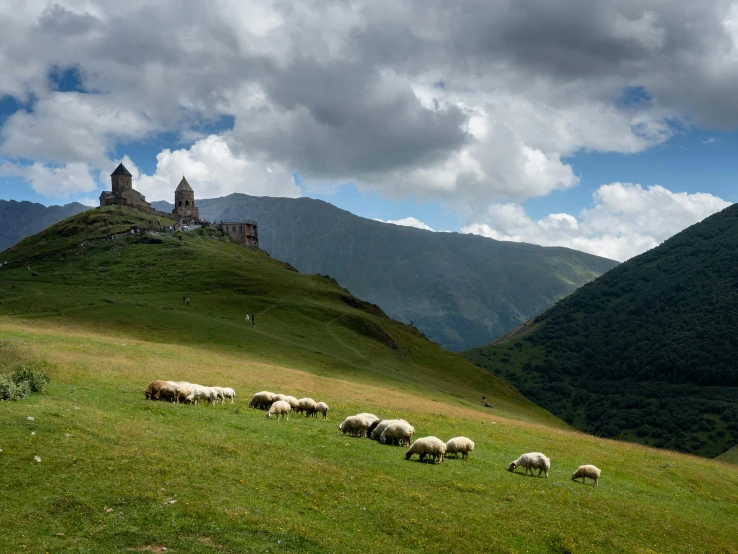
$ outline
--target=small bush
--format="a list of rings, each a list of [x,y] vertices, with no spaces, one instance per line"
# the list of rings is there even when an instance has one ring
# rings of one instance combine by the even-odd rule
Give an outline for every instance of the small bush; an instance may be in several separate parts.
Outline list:
[[[0,400],[19,400],[28,396],[33,393],[39,393],[44,391],[50,379],[43,370],[25,366],[19,366],[10,374],[0,375]]]
[[[41,369],[25,366],[18,366],[11,376],[14,382],[18,385],[23,381],[27,381],[30,388],[30,392],[37,393],[43,393],[47,384],[50,380],[49,376]]]

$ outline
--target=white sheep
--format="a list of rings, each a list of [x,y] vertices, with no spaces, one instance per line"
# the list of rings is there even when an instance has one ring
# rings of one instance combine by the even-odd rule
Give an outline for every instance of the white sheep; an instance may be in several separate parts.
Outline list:
[[[262,392],[255,393],[249,403],[249,407],[252,407],[260,409],[266,409],[270,406],[274,399],[274,394],[268,391],[260,391]]]
[[[317,403],[313,399],[309,398],[303,398],[298,400],[299,408],[299,412],[305,412],[306,417],[307,417],[315,413],[317,409]]]
[[[297,413],[299,410],[299,401],[296,397],[292,396],[285,396],[284,400],[288,402],[289,403],[291,407],[293,412]]]
[[[327,418],[327,413],[329,409],[328,405],[324,402],[318,402],[316,406],[318,412],[322,413],[324,419]]]
[[[198,385],[193,384],[192,389],[192,393],[185,398],[186,402],[198,404],[200,400],[204,400],[210,402],[214,406],[218,396],[217,395],[216,391],[209,387]]]
[[[550,466],[550,459],[543,454],[538,452],[530,452],[522,455],[516,460],[509,464],[508,471],[513,472],[516,468],[521,466],[525,468],[525,473],[527,476],[529,469],[532,476],[534,468],[539,470],[538,477],[543,473],[547,479]]]
[[[446,450],[446,444],[435,436],[429,436],[416,439],[404,455],[408,461],[413,454],[419,454],[420,461],[424,461],[426,456],[431,456],[435,462],[441,463],[444,458]]]
[[[223,388],[221,387],[213,386],[215,387],[209,387],[214,390],[216,394],[216,400],[220,400],[223,405],[225,402],[225,392]]]
[[[365,418],[357,416],[349,416],[337,427],[345,434],[350,434],[353,436],[366,436],[366,431],[369,425]]]
[[[380,419],[376,415],[369,413],[361,413],[356,415],[364,418],[364,419],[368,420],[370,424]]]
[[[576,471],[572,475],[572,480],[576,480],[578,478],[582,478],[582,482],[585,483],[587,478],[591,478],[594,482],[594,486],[598,486],[598,481],[601,473],[600,469],[593,465],[583,465],[578,467]]]
[[[234,389],[232,388],[226,387],[222,389],[224,390],[225,398],[229,398],[230,400],[230,404],[233,404],[235,399],[236,393]]]
[[[378,420],[377,424],[371,432],[370,439],[379,441],[384,430],[391,424],[400,422],[405,423],[409,423],[402,419],[389,419],[385,420]],[[370,427],[374,424],[372,423],[369,427]]]
[[[409,448],[410,444],[410,440],[415,431],[414,427],[408,423],[403,421],[397,421],[386,426],[380,437],[380,442],[384,444],[397,444],[401,446],[406,444]]]
[[[273,397],[273,401],[275,402],[279,400],[284,401],[286,401],[286,395],[280,394],[274,394]]]
[[[474,450],[475,443],[466,437],[455,437],[446,442],[446,455],[453,453],[455,458],[458,458],[458,453],[462,453],[462,459],[468,457],[468,453]]]
[[[274,415],[276,415],[278,420],[289,415],[292,410],[290,405],[287,401],[279,400],[272,404],[268,411],[266,415],[267,418],[270,418]]]

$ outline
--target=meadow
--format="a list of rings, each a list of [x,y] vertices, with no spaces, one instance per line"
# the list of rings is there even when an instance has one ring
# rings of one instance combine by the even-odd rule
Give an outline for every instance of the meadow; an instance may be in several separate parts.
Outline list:
[[[94,242],[112,230],[124,230],[136,214],[113,212],[103,221],[74,219],[5,253],[10,262],[0,275],[0,373],[22,364],[44,368],[52,378],[45,393],[0,405],[0,552],[276,552],[399,552],[436,550],[463,552],[738,552],[738,468],[722,462],[584,435],[527,401],[505,382],[425,340],[415,329],[393,322],[325,277],[298,274],[265,254],[228,242],[207,230],[149,241],[137,236]],[[437,465],[404,460],[404,449],[344,435],[336,428],[345,416],[363,411],[410,420],[418,436],[468,436],[477,443],[468,460],[450,458]],[[142,389],[155,377],[234,387],[238,395],[234,405],[192,406],[146,401]],[[327,419],[298,417],[277,422],[246,406],[251,394],[263,389],[326,401],[331,408]],[[507,472],[508,462],[533,449],[544,452],[553,460],[549,480]],[[599,488],[570,481],[571,471],[587,462],[603,469]],[[256,325],[246,325],[243,313],[256,313]],[[481,407],[481,393],[486,393],[494,408]],[[184,293],[193,299],[189,308],[181,304]],[[64,224],[79,227],[68,236]]]

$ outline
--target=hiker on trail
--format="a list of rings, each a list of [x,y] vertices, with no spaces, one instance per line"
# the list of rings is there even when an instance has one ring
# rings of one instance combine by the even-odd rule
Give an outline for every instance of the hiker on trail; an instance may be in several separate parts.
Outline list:
[[[190,303],[190,299],[188,296],[186,299],[186,303],[189,308]]]
[[[252,326],[255,325],[255,314],[252,314],[251,317]]]
[[[410,325],[413,326],[414,326],[414,321],[412,318],[410,321]]]
[[[248,313],[246,313],[246,315],[245,320],[248,321],[249,321],[250,317]]]
[[[487,398],[485,394],[484,396],[483,394],[482,399],[485,407],[491,407],[491,405],[487,402]]]

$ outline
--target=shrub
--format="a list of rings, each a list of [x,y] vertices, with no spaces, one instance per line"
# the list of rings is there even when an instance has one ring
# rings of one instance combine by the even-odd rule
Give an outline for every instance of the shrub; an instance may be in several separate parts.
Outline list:
[[[16,399],[16,390],[17,388],[14,382],[9,375],[0,375],[0,400],[11,400]]]
[[[44,392],[46,385],[50,380],[49,376],[41,369],[25,366],[18,366],[11,376],[14,382],[18,385],[23,381],[27,381],[30,388],[30,392],[37,393]]]

